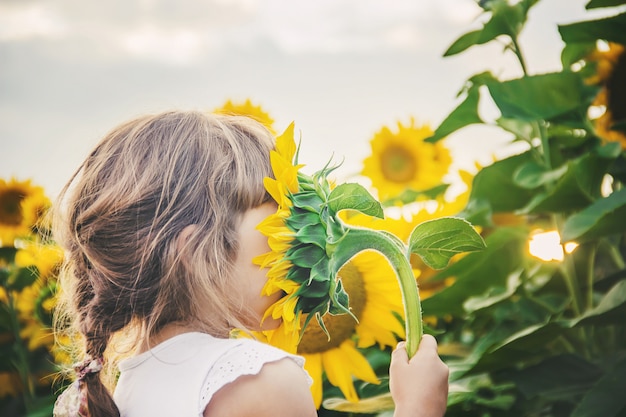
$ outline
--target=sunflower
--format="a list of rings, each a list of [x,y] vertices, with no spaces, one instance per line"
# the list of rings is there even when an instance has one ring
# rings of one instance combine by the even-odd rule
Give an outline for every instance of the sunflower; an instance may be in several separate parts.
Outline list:
[[[261,123],[274,134],[276,133],[273,127],[274,121],[269,114],[263,110],[261,106],[253,104],[250,99],[246,99],[244,103],[235,103],[231,100],[227,100],[222,106],[214,110],[214,113],[222,114],[239,115],[247,116],[256,120]]]
[[[353,383],[353,377],[377,383],[376,376],[367,361],[356,349],[377,343],[381,346],[393,346],[397,336],[406,335],[407,350],[411,356],[416,352],[422,333],[421,308],[417,287],[409,259],[411,252],[427,256],[431,265],[439,265],[455,251],[456,236],[464,236],[462,246],[468,250],[478,250],[482,241],[476,236],[476,243],[465,239],[474,230],[461,219],[446,219],[438,223],[434,221],[411,234],[409,247],[391,232],[347,224],[343,219],[344,210],[378,218],[384,218],[382,206],[359,184],[331,184],[326,177],[335,168],[327,166],[311,176],[301,172],[297,159],[298,151],[293,138],[295,129],[292,123],[285,132],[276,139],[276,149],[269,154],[274,178],[264,178],[265,189],[277,203],[277,211],[258,224],[257,229],[268,238],[271,251],[252,260],[267,271],[267,281],[262,291],[264,295],[282,293],[282,298],[269,307],[264,316],[282,321],[278,329],[262,332],[260,339],[288,351],[308,356],[308,370],[316,379],[313,389],[316,402],[321,403],[321,374],[325,372],[331,384],[338,386],[350,401],[357,401],[357,395]],[[450,237],[439,237],[434,243],[426,231],[443,232]],[[397,318],[399,313],[404,319],[404,332]],[[445,224],[449,230],[437,229],[437,224]],[[437,259],[425,253],[436,254]]]
[[[15,238],[22,237],[29,235],[32,231],[31,229],[35,224],[38,219],[38,215],[29,211],[25,213],[23,205],[24,201],[46,201],[43,188],[31,185],[31,180],[21,181],[14,179],[8,182],[0,178],[0,247],[5,246],[13,246]],[[28,207],[34,207],[32,204]]]
[[[615,141],[621,144],[622,149],[626,149],[626,102],[624,98],[626,94],[626,55],[624,46],[616,43],[609,43],[608,50],[604,51],[596,51],[587,59],[596,64],[596,73],[591,77],[587,79],[587,83],[602,86],[592,105],[605,111],[594,120],[596,132],[602,139],[609,141]]]
[[[361,174],[369,178],[372,183],[372,187],[376,189],[381,200],[386,200],[399,195],[406,190],[412,190],[423,191],[441,184],[443,176],[446,174],[451,163],[451,159],[449,151],[440,141],[434,144],[423,141],[434,133],[428,125],[416,126],[413,118],[407,126],[398,121],[398,132],[393,132],[389,127],[384,126],[374,136],[370,142],[372,154],[364,160]]]
[[[306,356],[307,369],[314,379],[313,394],[318,407],[322,400],[322,373],[326,374],[330,383],[339,387],[349,400],[356,401],[357,397],[353,382],[353,377],[374,383],[379,382],[370,365],[357,348],[367,347],[377,343],[381,346],[391,346],[406,332],[396,316],[403,314],[402,294],[393,268],[381,254],[355,247],[348,236],[357,235],[354,239],[360,243],[358,232],[365,233],[364,229],[352,230],[344,226],[337,213],[344,208],[360,209],[363,214],[382,216],[382,208],[365,190],[356,185],[332,186],[327,179],[328,167],[312,176],[302,173],[296,160],[297,148],[293,141],[293,123],[276,141],[276,149],[270,156],[274,177],[265,179],[265,188],[278,204],[277,211],[256,226],[267,237],[271,251],[252,260],[267,271],[268,280],[262,292],[267,296],[282,291],[283,297],[266,311],[266,315],[282,321],[279,329],[261,332],[260,339],[285,350]],[[398,250],[396,243],[392,241],[393,250]],[[418,300],[413,307],[419,308]]]
[[[340,388],[345,397],[350,401],[358,401],[358,396],[354,386],[353,378],[376,384],[379,380],[368,361],[358,348],[366,348],[376,344],[381,348],[395,346],[398,337],[404,337],[404,329],[397,317],[403,315],[402,296],[392,269],[381,255],[373,252],[362,252],[354,258],[339,271],[339,275],[350,298],[350,306],[358,321],[348,315],[331,315],[323,319],[330,338],[328,338],[318,323],[313,322],[305,330],[296,352],[305,358],[305,368],[314,380],[311,390],[317,407],[321,405],[323,397],[323,374],[331,384]]]

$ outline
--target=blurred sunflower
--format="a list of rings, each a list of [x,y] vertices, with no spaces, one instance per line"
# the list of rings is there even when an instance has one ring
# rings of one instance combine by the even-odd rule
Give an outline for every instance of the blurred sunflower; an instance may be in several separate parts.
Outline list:
[[[592,105],[605,111],[594,121],[597,135],[605,140],[619,142],[622,148],[626,150],[626,53],[623,45],[609,42],[607,51],[595,51],[587,60],[595,64],[596,73],[591,77],[587,79],[587,83],[602,86]]]
[[[416,126],[412,117],[407,127],[398,121],[398,132],[393,132],[389,127],[384,126],[376,133],[371,141],[372,154],[364,160],[361,174],[369,178],[372,182],[372,186],[376,189],[381,200],[385,200],[399,195],[406,190],[426,190],[441,184],[443,176],[447,173],[451,162],[450,152],[440,141],[434,144],[423,141],[434,133],[428,125]]]
[[[276,133],[273,126],[275,120],[259,105],[254,105],[250,99],[246,99],[246,101],[242,103],[235,103],[231,100],[227,100],[222,106],[214,110],[214,113],[236,115],[242,115],[250,117],[261,123],[274,134]]]
[[[31,233],[31,229],[39,218],[39,211],[42,206],[46,206],[48,202],[42,187],[31,185],[31,180],[21,181],[14,179],[8,182],[0,178],[0,247],[5,246],[13,246],[15,238],[26,236]],[[28,211],[24,211],[24,202],[29,202]]]
[[[376,384],[380,382],[366,358],[357,348],[364,348],[377,344],[382,348],[395,345],[398,337],[404,337],[404,327],[397,317],[403,315],[402,296],[393,271],[386,260],[380,254],[373,252],[362,252],[354,258],[338,272],[350,298],[350,307],[358,321],[346,314],[325,316],[324,321],[330,340],[317,322],[312,322],[305,330],[296,352],[305,358],[305,368],[313,379],[312,392],[316,406],[320,407],[323,397],[323,375],[325,374],[331,384],[340,388],[347,400],[355,402],[359,400],[354,384],[354,378]]]
[[[54,338],[51,330],[52,320],[52,312],[56,303],[55,293],[56,285],[56,274],[63,258],[63,251],[57,245],[42,245],[33,242],[18,250],[15,256],[15,265],[20,268],[30,268],[37,275],[37,279],[30,285],[14,293],[15,306],[20,323],[20,334],[23,340],[27,341],[27,345],[30,350],[35,350],[40,347],[46,347],[50,352],[53,348]]]

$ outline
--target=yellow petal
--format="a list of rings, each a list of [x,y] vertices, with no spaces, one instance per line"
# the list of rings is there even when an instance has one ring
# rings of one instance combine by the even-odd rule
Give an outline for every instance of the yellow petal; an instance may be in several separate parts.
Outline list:
[[[322,365],[322,355],[318,354],[303,354],[305,361],[304,367],[305,369],[313,380],[313,382],[310,388],[316,408],[320,408],[323,398],[323,385],[322,374],[323,370]]]

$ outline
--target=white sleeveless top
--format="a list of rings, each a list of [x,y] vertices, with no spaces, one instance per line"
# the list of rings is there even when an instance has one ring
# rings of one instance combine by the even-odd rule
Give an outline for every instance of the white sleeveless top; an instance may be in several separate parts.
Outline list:
[[[146,352],[120,362],[119,367],[121,374],[115,389],[114,398],[122,417],[141,417],[202,416],[205,408],[215,393],[222,387],[243,375],[254,375],[259,373],[264,364],[286,358],[290,358],[303,368],[304,359],[263,343],[249,339],[221,339],[202,333],[191,332],[178,335],[169,339]]]

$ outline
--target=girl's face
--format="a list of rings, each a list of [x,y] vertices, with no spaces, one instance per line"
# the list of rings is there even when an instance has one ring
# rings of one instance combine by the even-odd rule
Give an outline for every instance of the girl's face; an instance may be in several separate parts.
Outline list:
[[[280,320],[269,317],[259,324],[267,308],[281,298],[282,294],[278,292],[268,296],[261,295],[261,291],[267,280],[266,270],[252,263],[252,258],[266,253],[270,251],[267,237],[257,230],[256,226],[268,216],[276,212],[277,208],[276,203],[266,203],[256,208],[248,210],[243,216],[238,229],[239,237],[239,249],[235,264],[235,277],[238,281],[238,285],[242,292],[245,305],[256,316],[253,323],[245,323],[253,330],[268,330],[277,328],[280,324]]]

